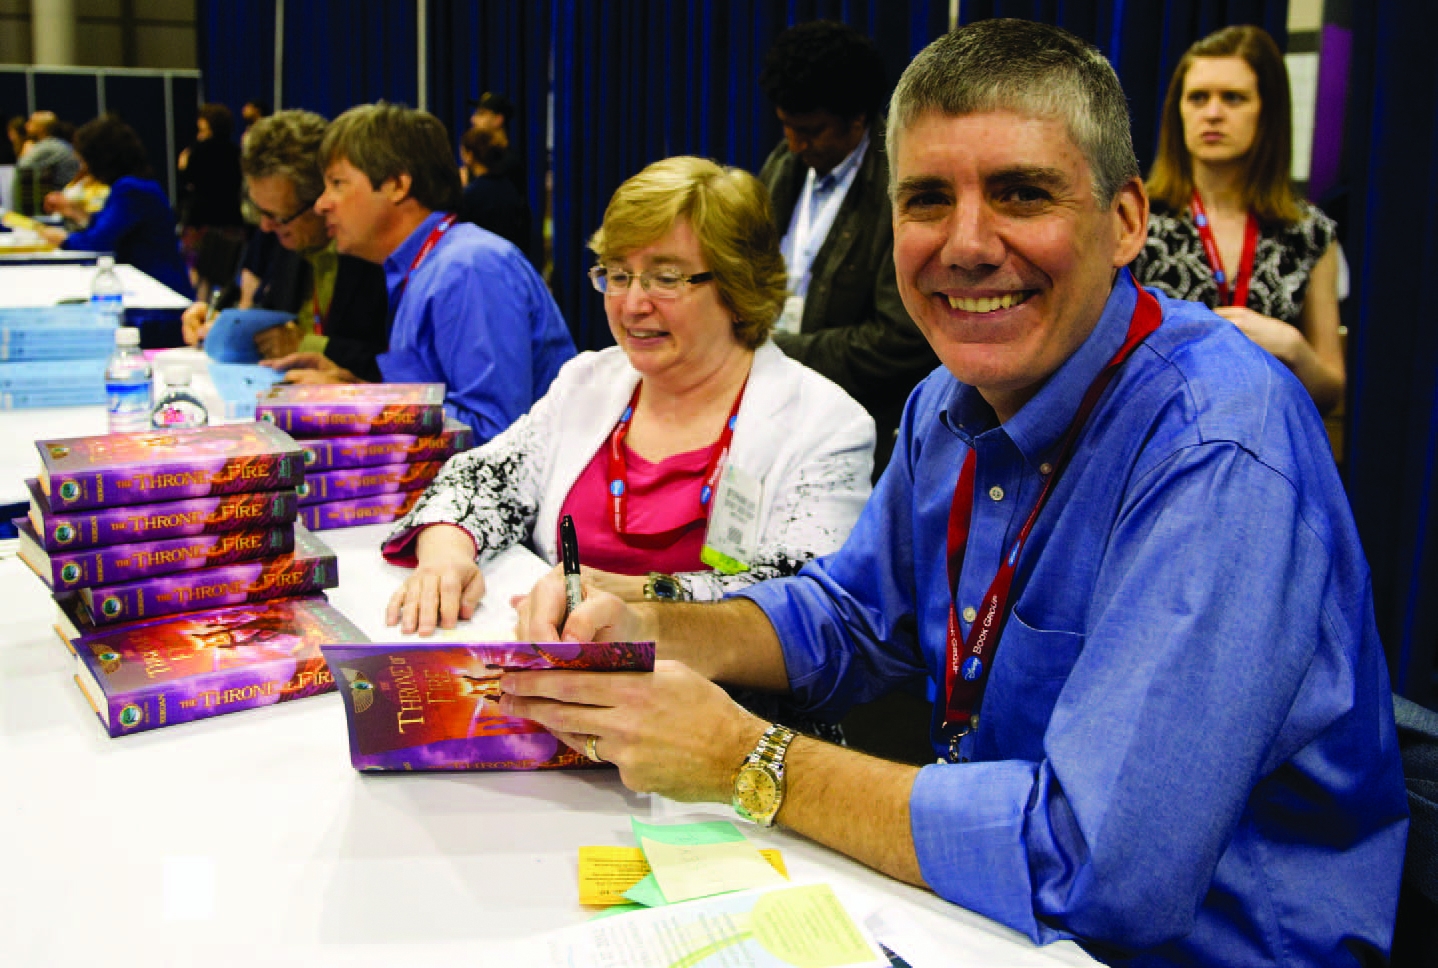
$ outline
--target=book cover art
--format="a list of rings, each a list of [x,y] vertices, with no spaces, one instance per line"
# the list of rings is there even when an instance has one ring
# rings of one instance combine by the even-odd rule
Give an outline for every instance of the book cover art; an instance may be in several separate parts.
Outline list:
[[[652,671],[654,660],[653,642],[592,643],[521,643],[328,645],[322,649],[342,695],[348,716],[352,764],[360,771],[525,770],[588,767],[595,765],[531,720],[505,716],[498,711],[499,680],[504,671],[515,669],[570,669],[590,671]]]
[[[439,460],[412,464],[395,464],[366,467],[355,467],[309,474],[297,489],[300,505],[304,506],[332,500],[346,500],[376,494],[422,490],[434,479],[443,465]]]
[[[266,423],[243,423],[191,429],[99,435],[89,437],[36,441],[43,467],[38,481],[52,511],[63,511],[131,505],[178,499],[294,487],[304,479],[303,459],[299,447],[287,434]]]
[[[326,530],[372,524],[393,522],[408,514],[424,493],[420,490],[379,494],[348,500],[322,502],[305,506],[300,509],[300,521],[311,531]]]
[[[257,420],[270,423],[297,437],[318,437],[407,434],[430,436],[440,433],[444,424],[444,384],[300,384],[280,383],[261,394],[256,407]]]
[[[445,460],[454,454],[473,447],[473,431],[467,424],[449,418],[439,435],[424,437],[409,435],[384,435],[303,439],[300,444],[304,452],[307,474],[346,468]]]
[[[20,541],[19,555],[53,590],[65,591],[259,559],[292,552],[294,547],[293,524],[253,530],[240,530],[52,553],[46,551],[28,518],[15,519]]]
[[[206,610],[82,635],[71,643],[77,655],[77,679],[110,735],[119,736],[332,691],[335,686],[319,649],[324,644],[365,640],[364,634],[320,595]]]
[[[258,561],[202,569],[187,573],[157,576],[131,582],[80,589],[78,593],[92,622],[97,626],[224,605],[248,603],[318,591],[335,586],[338,582],[336,557],[331,549],[301,526],[295,527],[293,552]]]
[[[299,498],[293,489],[242,493],[151,504],[61,512],[52,510],[36,479],[27,480],[31,496],[29,518],[43,547],[51,552],[258,528],[289,524],[296,520]]]

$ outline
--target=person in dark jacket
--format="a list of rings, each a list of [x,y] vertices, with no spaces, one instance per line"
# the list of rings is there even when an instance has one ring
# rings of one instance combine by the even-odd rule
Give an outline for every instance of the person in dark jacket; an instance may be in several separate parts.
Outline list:
[[[511,242],[527,255],[530,235],[530,212],[522,197],[507,178],[495,172],[494,167],[503,156],[504,149],[492,131],[479,128],[470,128],[462,138],[461,154],[469,173],[459,208],[460,219],[479,226]]]
[[[104,206],[83,230],[70,233],[54,228],[42,228],[41,233],[64,250],[113,252],[116,261],[139,269],[182,295],[193,296],[193,290],[175,238],[175,216],[164,189],[157,182],[137,133],[116,115],[108,114],[82,125],[75,134],[74,148],[92,177],[112,189]]]
[[[241,172],[239,147],[233,143],[233,115],[223,104],[207,103],[200,107],[196,125],[196,140],[181,152],[178,162],[180,189],[181,251],[189,268],[195,269],[201,241],[206,233],[213,230],[239,238],[243,237],[243,222],[240,209]]]
[[[768,157],[758,177],[770,191],[789,276],[789,298],[772,338],[785,353],[836,382],[870,412],[877,424],[876,476],[887,463],[905,401],[913,387],[939,363],[906,311],[896,288],[887,165],[880,113],[885,93],[884,67],[874,43],[845,24],[814,20],[781,32],[768,52],[759,82],[782,124],[785,138]]]

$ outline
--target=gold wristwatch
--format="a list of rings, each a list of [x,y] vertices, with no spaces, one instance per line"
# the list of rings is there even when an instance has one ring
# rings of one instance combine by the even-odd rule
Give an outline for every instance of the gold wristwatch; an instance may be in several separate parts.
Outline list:
[[[686,601],[688,597],[686,590],[678,578],[672,575],[658,572],[650,572],[643,587],[643,596],[646,601]]]
[[[740,766],[733,783],[732,806],[740,816],[766,827],[772,826],[785,796],[785,754],[796,733],[783,726],[774,724],[767,729],[754,749]]]

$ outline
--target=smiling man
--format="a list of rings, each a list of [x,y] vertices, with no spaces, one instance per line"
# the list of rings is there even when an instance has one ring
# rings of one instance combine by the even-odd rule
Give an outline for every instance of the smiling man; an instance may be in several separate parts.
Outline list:
[[[326,188],[315,207],[333,233],[340,252],[384,265],[392,324],[388,350],[377,359],[384,383],[435,382],[446,384],[446,413],[470,425],[481,444],[502,431],[542,396],[561,365],[575,354],[571,337],[547,288],[518,248],[490,232],[454,219],[460,195],[459,177],[449,156],[448,138],[441,121],[426,112],[382,103],[351,108],[332,123],[319,150]]]
[[[897,87],[888,127],[895,165],[895,261],[904,302],[944,365],[911,396],[893,459],[844,548],[791,578],[762,583],[723,604],[627,606],[593,588],[562,626],[565,637],[657,640],[662,661],[651,676],[528,672],[504,677],[505,711],[537,719],[573,745],[616,764],[629,787],[685,800],[727,800],[760,823],[776,822],[1045,942],[1072,937],[1101,960],[1154,966],[1379,963],[1390,942],[1408,821],[1389,688],[1361,549],[1319,418],[1294,377],[1208,309],[1136,288],[1125,266],[1143,243],[1147,203],[1130,142],[1126,103],[1112,69],[1097,51],[1054,27],[988,19],[939,39],[916,58]],[[782,691],[811,712],[832,714],[927,676],[940,694],[932,735],[937,763],[920,768],[877,760],[763,723],[730,702],[714,683]],[[552,638],[564,613],[561,581],[545,578],[520,609],[524,634]]]

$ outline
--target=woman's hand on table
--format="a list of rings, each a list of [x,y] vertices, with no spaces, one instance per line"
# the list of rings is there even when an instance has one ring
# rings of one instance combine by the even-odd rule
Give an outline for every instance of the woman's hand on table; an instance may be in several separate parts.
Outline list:
[[[438,628],[454,629],[458,620],[471,618],[483,597],[485,589],[484,577],[475,561],[475,545],[468,533],[455,526],[431,526],[424,529],[416,540],[417,567],[392,595],[386,609],[386,625],[399,625],[402,633],[429,636]]]

